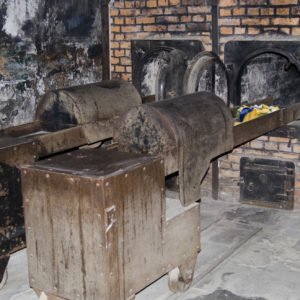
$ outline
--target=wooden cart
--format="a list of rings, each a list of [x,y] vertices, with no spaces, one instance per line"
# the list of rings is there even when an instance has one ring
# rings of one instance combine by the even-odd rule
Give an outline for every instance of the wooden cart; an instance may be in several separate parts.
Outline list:
[[[182,208],[177,200],[171,199],[170,205],[180,207],[176,215],[166,216],[166,206],[164,164],[162,160],[151,156],[146,156],[110,150],[95,149],[93,150],[79,150],[36,163],[32,166],[22,168],[22,180],[25,212],[30,284],[38,293],[44,292],[51,299],[71,299],[106,300],[133,299],[136,293],[166,273],[170,272],[170,286],[173,291],[184,290],[191,284],[197,255],[200,250],[200,226],[199,203],[195,203],[187,208]]]
[[[236,146],[299,117],[299,104],[233,128],[233,124],[230,111],[220,98],[208,93],[199,93],[132,109],[124,117],[118,132],[119,150],[80,150],[60,155],[22,168],[22,186],[24,199],[30,282],[38,294],[43,293],[51,299],[122,300],[133,299],[136,293],[166,273],[170,274],[170,288],[174,291],[183,291],[191,284],[196,258],[200,248],[199,204],[200,192],[198,188],[212,158],[232,149]],[[178,200],[166,200],[165,175],[178,175]],[[168,214],[174,206],[178,207],[177,213],[173,215]],[[256,129],[252,129],[251,124],[256,124]]]
[[[141,99],[133,86],[126,82],[117,80],[63,89],[47,93],[38,104],[35,121],[31,123],[2,130],[0,134],[0,251],[0,283],[1,281],[11,253],[25,247],[25,236],[23,210],[20,181],[19,167],[58,153],[85,145],[91,144],[111,138],[116,124],[121,113],[141,103]]]

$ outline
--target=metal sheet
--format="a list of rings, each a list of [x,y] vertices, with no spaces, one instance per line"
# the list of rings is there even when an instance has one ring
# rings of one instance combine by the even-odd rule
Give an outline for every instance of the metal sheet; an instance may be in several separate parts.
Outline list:
[[[233,145],[232,122],[230,111],[223,101],[215,95],[205,92],[201,92],[147,105],[143,105],[130,111],[124,118],[120,128],[120,133],[117,139],[121,148],[126,151],[153,154],[167,157],[168,154],[173,153],[171,157],[173,166],[177,164],[177,170],[179,170],[179,176],[180,198],[184,205],[188,205],[200,199],[200,183],[209,166],[211,159],[223,153],[232,149]]]

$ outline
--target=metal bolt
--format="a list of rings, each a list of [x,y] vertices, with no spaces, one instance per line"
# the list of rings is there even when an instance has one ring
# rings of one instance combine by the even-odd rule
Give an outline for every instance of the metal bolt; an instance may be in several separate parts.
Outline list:
[[[143,171],[146,171],[146,167],[143,167]]]
[[[96,185],[98,187],[100,187],[100,183],[97,182]]]
[[[108,187],[109,186],[109,182],[106,182],[105,186]]]
[[[126,175],[123,177],[128,178],[128,174],[124,174]]]
[[[16,151],[17,149],[17,147],[14,147],[13,150]]]
[[[23,172],[26,176],[27,172],[25,169]]]
[[[163,160],[161,160],[160,163],[163,164]]]
[[[50,178],[50,175],[48,174],[47,173],[45,177],[47,178]]]

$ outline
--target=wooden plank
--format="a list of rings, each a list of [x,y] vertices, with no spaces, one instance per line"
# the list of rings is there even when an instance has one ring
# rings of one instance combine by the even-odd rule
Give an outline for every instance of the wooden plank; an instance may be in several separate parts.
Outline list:
[[[26,139],[13,138],[9,139],[0,139],[0,152],[1,162],[9,165],[13,167],[31,163],[35,161],[37,157],[36,155],[37,149],[37,143],[30,139]]]
[[[123,193],[122,197],[124,202],[124,251],[123,255],[124,263],[125,294],[125,298],[129,298],[134,293],[139,291],[162,275],[161,263],[163,242],[163,221],[165,217],[164,180],[164,167],[158,158],[156,161],[145,164],[141,167],[128,173],[128,177],[123,179]],[[114,191],[118,187],[115,185]]]
[[[35,121],[33,122],[17,126],[14,126],[9,128],[3,129],[0,131],[0,135],[8,136],[13,137],[17,137],[30,134],[36,131],[42,130],[41,129],[40,123],[39,121]]]
[[[102,206],[101,193],[97,192],[97,198],[93,199],[96,187],[89,179],[50,172],[24,168],[23,173],[23,190],[25,201],[25,209],[27,242],[29,257],[29,268],[30,284],[34,288],[59,297],[69,299],[81,299],[85,300],[110,299],[106,297],[106,291],[104,268],[106,261],[105,247],[99,247],[104,244],[103,232],[104,232],[101,215]]]
[[[53,247],[53,238],[51,208],[49,198],[51,196],[49,188],[45,185],[46,181],[46,176],[37,176],[32,172],[22,168],[22,187],[24,203],[25,224],[28,256],[29,274],[29,280],[30,286],[48,292],[54,291],[53,265],[52,260],[54,256]],[[41,194],[33,187],[40,186],[42,194]]]
[[[284,125],[282,113],[282,110],[280,110],[270,114],[257,118],[248,122],[243,123],[233,127],[234,143],[234,148],[247,142],[264,134],[281,126]]]
[[[162,267],[169,271],[176,267],[196,258],[201,249],[200,240],[200,203],[195,203],[186,211],[170,220],[165,224],[164,233],[163,265]]]
[[[39,144],[38,153],[39,158],[40,158],[67,150],[78,147],[82,145],[86,144],[86,138],[83,134],[81,125],[74,127],[47,134],[36,138]]]

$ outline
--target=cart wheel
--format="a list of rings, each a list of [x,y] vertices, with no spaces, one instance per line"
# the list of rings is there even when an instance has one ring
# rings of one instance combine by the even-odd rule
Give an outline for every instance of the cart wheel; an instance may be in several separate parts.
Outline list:
[[[177,267],[169,272],[169,278],[168,282],[170,290],[175,293],[179,292],[183,292],[187,290],[191,286],[194,274],[194,270],[196,262],[196,260],[192,260],[188,263],[186,263],[178,267]]]
[[[7,281],[8,277],[8,273],[7,269],[5,269],[2,280],[0,283],[0,290],[4,287]]]

